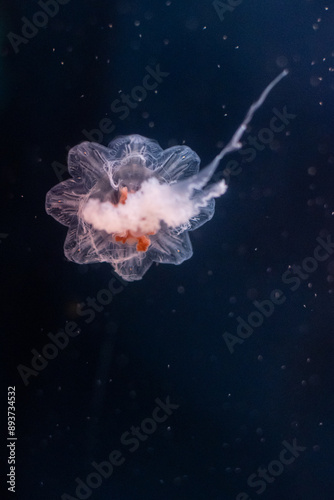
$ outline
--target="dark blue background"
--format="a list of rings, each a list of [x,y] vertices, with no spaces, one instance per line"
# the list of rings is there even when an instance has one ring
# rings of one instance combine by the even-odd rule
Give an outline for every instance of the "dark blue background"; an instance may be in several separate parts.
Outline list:
[[[7,235],[1,239],[3,327],[8,385],[17,385],[17,499],[58,500],[64,492],[75,497],[75,477],[85,478],[92,470],[91,462],[105,460],[124,432],[152,414],[156,398],[169,398],[180,407],[132,454],[123,449],[126,462],[89,497],[96,500],[189,499],[232,500],[243,490],[252,498],[302,500],[333,499],[333,376],[333,298],[334,264],[331,256],[294,292],[281,279],[288,267],[313,255],[318,235],[333,235],[334,141],[334,9],[327,1],[244,0],[221,21],[210,1],[140,1],[72,0],[16,54],[7,37],[8,32],[21,33],[23,15],[30,19],[41,8],[34,1],[1,1],[2,56],[0,60],[1,150],[1,233]],[[249,132],[255,135],[270,122],[274,108],[284,108],[297,116],[285,130],[275,136],[275,144],[258,153],[253,163],[242,163],[242,173],[230,179],[227,194],[217,201],[215,218],[191,235],[195,256],[180,266],[153,266],[143,280],[127,285],[89,325],[76,314],[76,305],[106,287],[112,275],[108,264],[80,266],[66,261],[62,252],[66,229],[47,216],[44,209],[45,193],[58,182],[54,162],[66,164],[66,148],[85,140],[81,130],[97,128],[102,117],[110,117],[117,130],[102,140],[105,145],[116,135],[137,133],[156,139],[163,148],[184,143],[196,150],[205,166],[237,129],[251,103],[285,65],[290,74],[275,88],[253,120]],[[17,370],[18,364],[30,365],[31,349],[41,350],[48,341],[47,332],[55,333],[71,320],[78,322],[82,332],[25,387]],[[283,289],[287,299],[231,356],[222,336],[225,330],[236,333],[236,316],[246,319],[254,308],[253,301],[267,299],[274,288]],[[246,485],[248,476],[279,457],[283,440],[295,439],[307,449],[260,495]],[[112,101],[142,82],[147,64],[170,74],[124,121],[110,111]]]

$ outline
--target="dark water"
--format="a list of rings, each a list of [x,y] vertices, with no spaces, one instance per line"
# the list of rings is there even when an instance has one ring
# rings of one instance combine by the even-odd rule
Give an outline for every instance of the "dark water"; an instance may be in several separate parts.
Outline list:
[[[2,207],[0,231],[4,320],[2,331],[6,371],[1,401],[6,401],[7,386],[15,386],[16,416],[15,494],[8,491],[5,497],[26,500],[84,499],[109,500],[245,500],[259,498],[274,500],[333,499],[334,318],[334,214],[334,6],[332,2],[299,0],[153,1],[54,0],[46,2],[1,1],[2,53],[0,71]],[[107,264],[78,265],[66,260],[62,249],[67,230],[44,212],[45,194],[52,186],[67,178],[66,161],[68,149],[88,138],[106,145],[117,135],[139,134],[157,140],[164,149],[175,144],[189,145],[207,165],[238,127],[251,103],[285,67],[290,74],[272,91],[244,136],[244,154],[235,153],[221,165],[221,173],[229,160],[236,160],[239,173],[229,176],[227,193],[217,201],[214,219],[191,234],[194,256],[180,266],[154,265],[140,282],[122,283]],[[145,76],[153,69],[164,73],[156,88],[142,92]],[[11,448],[6,448],[7,430],[3,428],[2,448],[6,462]]]

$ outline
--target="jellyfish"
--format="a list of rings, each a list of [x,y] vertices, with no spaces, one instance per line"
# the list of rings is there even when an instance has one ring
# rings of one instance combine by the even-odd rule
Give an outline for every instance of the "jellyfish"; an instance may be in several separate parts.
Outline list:
[[[64,249],[65,256],[71,261],[81,264],[104,262],[111,264],[115,272],[126,281],[140,280],[154,262],[178,265],[191,257],[193,253],[189,232],[198,228],[213,217],[215,208],[215,198],[222,196],[227,190],[225,179],[212,183],[212,177],[224,156],[241,148],[241,139],[256,110],[260,107],[273,87],[288,73],[284,69],[265,89],[248,111],[242,123],[227,144],[208,166],[200,170],[200,157],[188,146],[176,146],[163,150],[156,141],[136,134],[118,137],[109,143],[108,147],[92,142],[84,142],[72,148],[68,156],[68,167],[71,178],[53,187],[46,195],[46,212],[68,228]]]

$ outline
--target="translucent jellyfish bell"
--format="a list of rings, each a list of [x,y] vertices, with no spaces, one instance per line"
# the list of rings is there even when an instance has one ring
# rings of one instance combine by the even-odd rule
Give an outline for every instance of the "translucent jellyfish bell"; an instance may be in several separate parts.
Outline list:
[[[207,167],[199,171],[200,158],[188,146],[176,146],[163,151],[156,141],[137,135],[133,135],[116,138],[106,147],[96,143],[83,142],[70,150],[68,159],[69,171],[72,178],[57,185],[46,194],[46,211],[62,224],[69,227],[64,247],[65,254],[68,259],[78,263],[108,262],[123,279],[129,281],[140,280],[153,262],[179,264],[193,255],[189,232],[196,229],[213,217],[215,204],[214,199],[224,194],[227,188],[225,181],[208,184],[223,157],[241,147],[240,140],[255,111],[261,106],[269,92],[288,73],[284,70],[264,91],[248,112],[244,120],[228,144]]]

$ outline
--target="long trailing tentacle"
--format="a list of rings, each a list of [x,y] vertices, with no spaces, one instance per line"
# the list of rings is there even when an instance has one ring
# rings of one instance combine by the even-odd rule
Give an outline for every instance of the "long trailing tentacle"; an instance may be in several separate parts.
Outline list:
[[[200,190],[209,182],[221,161],[226,155],[239,149],[243,146],[240,141],[255,113],[261,106],[272,89],[288,74],[288,70],[285,69],[267,86],[256,101],[250,107],[243,121],[234,134],[231,139],[218,155],[214,158],[212,162],[203,169],[197,174],[175,185],[175,189],[185,192],[189,195],[195,190]],[[223,187],[214,190],[219,194],[215,195],[220,197],[221,191],[225,192]],[[224,180],[216,184],[225,184]]]

